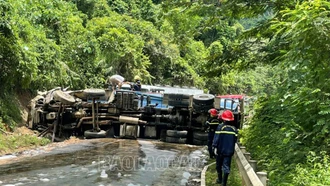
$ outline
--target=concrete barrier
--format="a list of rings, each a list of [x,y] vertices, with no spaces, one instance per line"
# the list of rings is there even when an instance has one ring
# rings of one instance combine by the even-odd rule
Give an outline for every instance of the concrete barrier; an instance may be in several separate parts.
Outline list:
[[[206,177],[206,172],[209,166],[210,166],[216,163],[217,162],[214,162],[204,167],[201,174],[201,186],[206,186],[206,178],[205,175]]]
[[[235,147],[235,152],[234,157],[238,166],[240,174],[242,177],[242,185],[249,186],[266,186],[267,177],[267,173],[262,172],[258,172],[258,176],[257,173],[255,172],[256,170],[256,162],[253,161],[253,163],[255,163],[254,167],[251,166],[249,162],[250,158],[250,153],[247,153],[245,147],[243,149],[243,153],[242,151],[238,144],[236,144]]]

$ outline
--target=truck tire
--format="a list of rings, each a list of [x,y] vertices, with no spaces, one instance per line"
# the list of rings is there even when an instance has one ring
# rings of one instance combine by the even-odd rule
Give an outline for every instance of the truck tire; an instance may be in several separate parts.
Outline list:
[[[180,138],[170,137],[166,137],[166,142],[173,143],[185,144],[187,142],[187,138]]]
[[[160,133],[160,141],[162,141],[166,142],[166,134],[167,136],[166,132],[167,134],[166,129],[162,129]]]
[[[93,98],[97,98],[105,96],[105,90],[101,89],[87,89],[83,90],[84,97]]]
[[[199,104],[209,105],[213,105],[214,101],[214,97],[215,98],[213,95],[209,94],[197,94],[193,96],[193,103],[200,105]]]
[[[157,137],[157,133],[156,126],[145,126],[145,132],[144,137],[147,138],[155,138]]]
[[[166,129],[162,129],[160,132],[160,141],[166,141]]]
[[[114,138],[115,134],[114,127],[112,126],[111,125],[110,129],[108,129],[106,133],[106,137],[113,138]]]
[[[214,108],[213,104],[208,105],[200,104],[193,103],[193,108],[195,111],[196,112],[201,113],[205,113],[209,111],[209,109]]]
[[[188,100],[174,101],[176,100],[169,100],[168,103],[168,105],[176,107],[188,107],[190,105],[190,101]]]
[[[186,137],[188,132],[189,131],[183,131],[171,130],[167,130],[166,133],[167,136],[170,137],[174,137],[179,138]]]
[[[204,140],[193,139],[193,144],[196,145],[207,145],[207,139],[206,141]]]
[[[84,136],[88,139],[93,138],[105,138],[106,136],[106,131],[102,130],[101,130],[98,132],[96,132],[92,130],[87,130],[84,132]]]
[[[208,139],[208,133],[200,131],[195,131],[193,134],[193,138],[201,141],[207,141]]]
[[[75,102],[75,98],[72,96],[60,90],[56,90],[54,93],[54,99],[61,102],[62,103],[68,105],[73,105]]]
[[[189,99],[190,97],[190,95],[188,94],[177,94],[173,93],[175,94],[168,94],[169,101],[170,100],[176,100]]]

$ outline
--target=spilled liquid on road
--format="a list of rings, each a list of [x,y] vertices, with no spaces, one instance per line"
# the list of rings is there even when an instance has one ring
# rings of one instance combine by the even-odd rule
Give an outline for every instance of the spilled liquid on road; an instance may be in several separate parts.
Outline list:
[[[117,186],[140,186],[195,185],[201,184],[192,180],[198,180],[203,167],[205,164],[205,156],[202,152],[206,148],[199,146],[195,146],[180,144],[173,144],[161,142],[154,140],[135,140],[113,139],[86,140],[78,144],[73,144],[32,157],[25,158],[16,162],[4,165],[0,165],[0,185],[67,185],[88,186],[92,185]]]

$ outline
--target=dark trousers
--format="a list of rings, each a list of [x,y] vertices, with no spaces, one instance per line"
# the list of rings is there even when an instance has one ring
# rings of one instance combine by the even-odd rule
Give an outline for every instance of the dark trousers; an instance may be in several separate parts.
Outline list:
[[[232,156],[226,156],[218,155],[216,158],[216,168],[218,175],[218,180],[217,182],[222,184],[222,186],[226,186],[227,184],[228,177],[230,172],[230,168]],[[221,173],[224,172],[224,174]]]
[[[230,173],[230,169],[232,156],[226,156],[218,155],[216,158],[216,169],[218,173],[222,173],[222,170],[226,175],[226,173],[228,174]]]
[[[214,153],[212,149],[212,145],[214,136],[215,135],[215,131],[209,131],[208,134],[208,143],[207,144],[210,157],[214,157]]]

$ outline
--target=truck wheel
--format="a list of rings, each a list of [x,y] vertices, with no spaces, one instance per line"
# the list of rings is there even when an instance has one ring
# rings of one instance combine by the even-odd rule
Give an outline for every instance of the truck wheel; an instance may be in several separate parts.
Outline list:
[[[157,133],[156,126],[145,126],[145,135],[144,133],[145,138],[155,138],[157,137]]]
[[[174,100],[170,100],[169,102],[168,100],[168,105],[172,106],[181,107],[188,107],[190,105],[190,101],[188,100],[184,100],[178,101]]]
[[[95,98],[101,97],[105,96],[105,90],[101,89],[87,89],[83,90],[84,97]]]
[[[203,141],[207,141],[208,139],[208,133],[199,131],[195,131],[193,134],[193,138],[199,140]]]
[[[167,134],[166,129],[162,129],[160,133],[160,141],[164,141],[165,143],[166,139],[166,134],[167,136],[166,132]]]
[[[190,97],[190,95],[188,94],[168,94],[169,101],[170,100],[176,100],[189,99]]]
[[[171,130],[167,130],[166,133],[167,136],[170,137],[174,137],[179,138],[188,136],[187,135],[188,131],[183,131]]]
[[[207,145],[207,139],[206,141],[204,140],[193,139],[193,144],[196,145]]]
[[[72,105],[76,102],[75,101],[74,97],[60,90],[56,90],[54,93],[54,99],[61,102],[62,103],[68,105]]]
[[[207,105],[193,103],[193,107],[195,111],[195,112],[202,113],[208,112],[209,109],[214,108],[213,104]]]
[[[196,94],[198,95],[194,95],[193,98],[193,103],[197,104],[212,105],[213,105],[214,101],[214,96],[210,94]]]
[[[112,126],[111,125],[110,129],[107,130],[107,134],[106,137],[113,138],[114,138],[115,134],[114,127]]]
[[[179,138],[178,143],[181,144],[186,144],[187,142],[187,138]]]
[[[106,131],[102,130],[101,130],[98,132],[96,132],[92,130],[87,130],[84,132],[84,136],[88,139],[93,138],[105,138],[106,136]]]
[[[180,138],[170,137],[166,137],[166,142],[173,143],[185,144],[187,142],[187,138]]]

